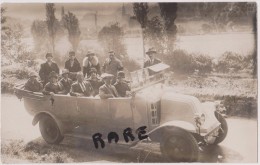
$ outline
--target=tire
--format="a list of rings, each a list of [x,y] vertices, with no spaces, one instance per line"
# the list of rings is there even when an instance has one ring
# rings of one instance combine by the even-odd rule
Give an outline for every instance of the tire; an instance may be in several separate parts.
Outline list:
[[[195,138],[188,132],[182,129],[178,128],[174,128],[173,130],[165,132],[160,144],[160,148],[163,156],[166,160],[166,161],[173,162],[194,162],[198,161],[199,155],[199,147],[197,142]]]
[[[58,126],[54,119],[49,116],[44,116],[44,117],[40,119],[39,124],[40,131],[43,138],[47,143],[52,144],[58,144],[62,141],[64,137],[62,136]]]
[[[219,113],[215,111],[215,115],[217,119],[221,124],[221,129],[219,129],[219,134],[214,143],[213,144],[215,145],[220,143],[226,138],[228,130],[228,126],[225,118]]]

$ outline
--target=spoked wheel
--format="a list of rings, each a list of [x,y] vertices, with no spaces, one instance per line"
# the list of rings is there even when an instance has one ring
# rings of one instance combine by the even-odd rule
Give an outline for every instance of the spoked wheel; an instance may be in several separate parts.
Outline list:
[[[47,143],[54,144],[58,144],[62,141],[64,137],[61,134],[58,126],[56,122],[52,118],[48,116],[44,116],[39,122],[39,126],[41,134],[43,138]]]
[[[228,126],[225,118],[219,113],[215,111],[215,115],[218,121],[221,123],[221,127],[218,132],[219,133],[217,138],[216,139],[214,143],[215,145],[220,143],[221,142],[226,138],[228,130]]]
[[[165,133],[165,137],[162,140],[160,145],[161,151],[166,160],[170,162],[193,162],[198,160],[199,154],[199,148],[196,140],[190,133],[185,131],[186,130],[178,129],[174,129],[167,133],[167,136]]]

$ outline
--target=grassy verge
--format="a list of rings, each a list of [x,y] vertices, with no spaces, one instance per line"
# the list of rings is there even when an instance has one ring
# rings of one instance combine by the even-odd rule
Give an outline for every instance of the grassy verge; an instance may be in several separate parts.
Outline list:
[[[5,163],[13,163],[17,161],[15,160],[19,160],[23,163],[27,162],[36,163],[72,163],[73,159],[66,153],[57,147],[55,148],[57,149],[53,149],[53,147],[48,145],[47,144],[43,146],[40,144],[36,142],[32,142],[26,143],[22,140],[11,140],[8,142],[2,143],[2,149],[1,147],[2,157],[2,162]]]

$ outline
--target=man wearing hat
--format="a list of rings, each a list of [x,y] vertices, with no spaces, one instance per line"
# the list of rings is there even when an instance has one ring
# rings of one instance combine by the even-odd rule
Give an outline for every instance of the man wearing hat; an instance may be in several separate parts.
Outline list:
[[[99,90],[100,86],[102,86],[104,84],[102,80],[98,77],[97,72],[98,71],[94,68],[91,68],[90,71],[90,76],[86,81],[90,82],[90,83],[93,88],[94,92],[94,96],[98,95],[99,94]]]
[[[71,86],[73,82],[69,77],[69,71],[67,69],[63,69],[62,72],[62,79],[58,82],[62,85],[65,96],[66,95],[70,92]]]
[[[113,81],[112,83],[116,83],[115,82],[117,74],[118,71],[122,71],[123,70],[123,66],[121,61],[115,57],[115,53],[116,52],[112,51],[107,52],[109,53],[109,56],[105,61],[103,65],[102,69],[104,73],[112,74],[114,76]]]
[[[153,56],[156,56],[157,53],[155,49],[154,48],[150,48],[146,53],[148,56],[149,58],[146,62],[145,60],[144,67],[145,68],[156,64],[161,63],[161,60],[158,59]]]
[[[44,87],[46,83],[47,85],[47,83],[49,79],[49,74],[53,71],[57,73],[58,75],[59,73],[59,69],[58,65],[54,62],[52,60],[53,57],[51,53],[47,53],[46,56],[46,62],[42,64],[41,64],[40,68],[39,73],[40,78],[43,84]]]
[[[56,72],[52,71],[49,75],[49,82],[45,85],[43,90],[42,93],[46,95],[62,94],[63,94],[63,87],[61,85],[58,81],[58,74]]]
[[[106,83],[100,87],[99,90],[99,95],[101,99],[107,99],[109,98],[118,97],[118,94],[116,88],[112,85],[111,84],[112,78],[113,80],[113,75],[107,73],[103,73],[101,76],[102,80]]]
[[[85,78],[86,74],[88,78],[89,77],[91,68],[95,68],[97,70],[97,74],[100,75],[101,75],[101,73],[99,61],[97,57],[96,57],[94,52],[90,51],[88,51],[86,56],[83,60],[83,73]]]
[[[87,96],[85,97],[93,96],[93,89],[91,85],[88,81],[83,81],[84,79],[83,74],[82,72],[78,72],[76,76],[77,80],[76,82],[72,84],[70,92],[71,97],[72,96]]]
[[[119,71],[117,75],[117,81],[114,85],[118,93],[119,97],[124,97],[132,95],[130,93],[131,90],[126,80],[125,79],[125,73],[123,71]]]
[[[30,91],[35,92],[40,92],[43,88],[42,84],[38,81],[37,82],[37,78],[36,80],[37,76],[35,72],[31,72],[29,75],[29,78],[27,82],[26,82],[24,87],[26,88],[24,89]]]
[[[76,80],[76,73],[80,71],[81,71],[80,63],[78,61],[75,56],[75,52],[74,51],[70,51],[69,54],[69,58],[65,63],[65,69],[66,69],[72,74],[69,74],[70,77],[73,81]]]

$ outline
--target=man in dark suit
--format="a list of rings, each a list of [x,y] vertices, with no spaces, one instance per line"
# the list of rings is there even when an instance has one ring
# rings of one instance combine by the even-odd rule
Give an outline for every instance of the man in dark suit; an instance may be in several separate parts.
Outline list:
[[[111,51],[107,52],[109,53],[109,56],[105,61],[102,67],[103,74],[104,73],[112,74],[114,76],[112,82],[113,85],[116,81],[117,72],[120,71],[122,71],[124,68],[122,63],[117,57],[116,59],[115,52],[111,50]]]
[[[36,73],[32,72],[29,74],[29,78],[27,82],[26,81],[24,88],[25,86],[25,90],[28,90],[34,92],[39,92],[43,89],[43,85],[36,79],[37,77]]]
[[[101,76],[102,80],[106,83],[100,87],[99,90],[99,95],[101,99],[107,99],[109,98],[118,97],[118,94],[116,88],[112,85],[111,84],[112,78],[113,80],[113,75],[107,73],[103,73]]]
[[[145,68],[156,64],[161,63],[161,60],[158,59],[153,56],[156,56],[157,53],[155,49],[154,51],[154,48],[150,48],[146,53],[149,57],[149,58],[146,62],[145,60],[144,67]]]
[[[119,96],[122,97],[126,97],[131,96],[131,90],[130,86],[129,86],[127,81],[125,79],[125,73],[123,71],[119,71],[117,75],[117,81],[114,85],[117,91]]]
[[[46,83],[47,84],[49,80],[49,74],[53,71],[57,73],[58,75],[59,73],[59,69],[58,65],[54,62],[52,60],[53,57],[51,53],[47,53],[46,56],[47,61],[45,63],[41,64],[40,68],[39,73],[40,78],[43,84],[44,87]]]
[[[65,69],[67,69],[70,73],[69,77],[74,81],[76,80],[76,73],[80,71],[81,71],[80,63],[78,61],[75,56],[75,52],[74,51],[70,51],[69,54],[69,58],[65,63]]]
[[[101,86],[105,83],[98,77],[97,72],[98,71],[94,68],[91,68],[90,73],[90,77],[85,80],[89,82],[90,82],[90,83],[93,88],[94,92],[94,96],[98,95],[99,94],[99,90],[100,86]]]
[[[93,96],[93,89],[91,85],[88,81],[83,81],[84,79],[83,74],[82,72],[78,72],[76,76],[77,80],[74,84],[73,82],[70,93],[71,96],[87,96],[85,97]]]
[[[55,94],[63,94],[63,88],[58,81],[58,76],[56,72],[52,71],[49,75],[49,82],[45,85],[43,91],[41,92],[45,95],[51,95],[53,96]]]
[[[69,77],[69,71],[67,69],[63,69],[62,72],[62,78],[59,82],[62,86],[64,90],[63,93],[64,94],[66,95],[70,92],[71,86],[73,82]]]

